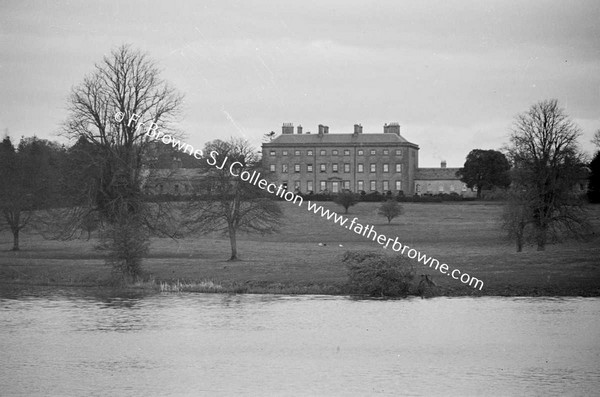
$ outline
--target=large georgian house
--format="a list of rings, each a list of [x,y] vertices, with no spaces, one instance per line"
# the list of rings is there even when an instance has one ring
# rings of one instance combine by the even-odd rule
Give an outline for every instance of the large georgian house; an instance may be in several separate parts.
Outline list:
[[[471,196],[475,193],[466,187],[455,175],[458,168],[447,168],[444,161],[441,168],[418,168],[419,146],[410,142],[400,134],[400,125],[396,123],[384,124],[382,133],[363,133],[362,125],[356,124],[352,133],[341,133],[329,134],[329,126],[319,125],[317,134],[304,133],[301,126],[294,128],[292,123],[284,123],[282,129],[282,134],[269,142],[262,145],[262,156],[263,162],[273,174],[274,182],[283,184],[288,190],[305,193],[312,192],[336,193],[345,190],[356,192],[391,192],[396,195],[401,192],[406,195],[422,194],[455,193],[465,196]]]

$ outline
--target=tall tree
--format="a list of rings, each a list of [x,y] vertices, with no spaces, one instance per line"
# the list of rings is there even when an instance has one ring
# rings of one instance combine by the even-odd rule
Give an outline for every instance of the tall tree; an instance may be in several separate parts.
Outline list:
[[[160,72],[156,64],[147,55],[127,45],[122,45],[103,58],[102,62],[96,64],[93,72],[84,78],[82,83],[73,88],[68,101],[69,115],[64,128],[65,135],[74,140],[84,139],[87,145],[91,145],[89,161],[93,163],[89,170],[93,176],[79,188],[75,202],[81,202],[80,206],[70,212],[71,216],[78,218],[88,215],[88,211],[81,211],[82,206],[97,211],[99,219],[104,226],[102,234],[103,245],[109,252],[108,261],[126,278],[135,278],[141,273],[141,259],[146,250],[149,233],[154,232],[152,220],[156,220],[156,209],[144,201],[141,189],[146,158],[144,154],[149,144],[148,135],[159,130],[173,135],[173,123],[178,115],[183,97],[166,82],[160,78]],[[76,226],[82,223],[78,221],[69,223]]]
[[[20,250],[19,239],[20,233],[23,229],[39,219],[37,212],[41,210],[50,208],[58,204],[57,195],[59,168],[64,151],[58,144],[34,137],[30,138],[22,138],[16,150],[7,136],[0,145],[0,208],[2,215],[2,221],[0,221],[0,230],[4,228],[10,229],[13,235],[13,250]]]
[[[237,241],[237,235],[239,231],[264,234],[275,232],[280,224],[282,213],[279,204],[273,199],[272,195],[254,185],[241,179],[231,173],[239,175],[246,170],[251,174],[255,171],[265,177],[269,172],[263,169],[255,150],[244,140],[233,138],[227,141],[217,140],[208,143],[205,148],[206,162],[203,167],[205,172],[204,186],[209,193],[198,196],[195,201],[190,202],[185,212],[185,216],[188,220],[187,224],[190,230],[203,233],[220,232],[229,237],[231,249],[230,261],[238,260]]]
[[[588,191],[587,193],[589,201],[593,203],[600,203],[600,150],[598,150],[595,155],[591,162],[589,167],[591,172],[590,171],[588,186]]]
[[[559,105],[556,99],[542,101],[533,105],[528,111],[517,115],[510,139],[509,154],[514,166],[513,182],[515,188],[525,192],[518,205],[525,206],[524,213],[529,214],[535,233],[534,237],[538,250],[544,250],[549,238],[555,239],[564,233],[577,236],[586,236],[590,227],[586,219],[585,209],[573,188],[582,175],[583,165],[583,157],[577,146],[577,139],[581,134],[579,129]]]
[[[509,173],[510,165],[505,155],[499,151],[491,150],[474,149],[467,156],[464,166],[455,173],[469,188],[477,188],[477,198],[481,198],[481,193],[483,189],[489,189],[493,187],[507,187],[510,183]]]

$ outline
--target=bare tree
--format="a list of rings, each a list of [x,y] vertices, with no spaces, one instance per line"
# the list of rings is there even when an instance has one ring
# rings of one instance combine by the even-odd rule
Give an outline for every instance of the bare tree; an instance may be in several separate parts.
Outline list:
[[[516,251],[521,253],[524,243],[529,240],[530,234],[530,229],[533,223],[533,218],[531,208],[531,204],[533,201],[532,193],[524,189],[512,188],[507,191],[507,196],[502,215],[502,227],[507,233],[508,239],[514,239],[516,246]]]
[[[592,140],[591,141],[595,146],[597,150],[600,150],[600,129],[598,129],[595,133]]]
[[[558,101],[553,99],[540,102],[532,106],[528,111],[517,116],[510,139],[509,156],[513,163],[513,188],[524,191],[526,200],[522,204],[527,206],[525,213],[530,215],[538,250],[544,250],[549,238],[555,239],[565,232],[577,236],[584,236],[590,231],[581,201],[575,193],[573,187],[582,174],[584,161],[577,145],[577,139],[581,134],[579,129],[558,105]]]
[[[229,237],[231,248],[230,260],[238,260],[237,243],[237,237],[238,231],[266,234],[275,232],[280,224],[282,213],[279,205],[270,194],[250,183],[233,174],[239,175],[246,170],[251,174],[255,171],[264,177],[268,174],[262,167],[255,150],[244,140],[232,138],[228,141],[215,140],[206,145],[204,153],[208,156],[205,168],[204,186],[207,192],[190,203],[185,211],[189,230],[203,233],[220,232]]]
[[[110,251],[114,268],[122,270],[122,275],[134,278],[138,276],[141,269],[140,262],[149,233],[157,231],[150,220],[156,219],[154,207],[143,200],[141,189],[144,166],[148,163],[145,153],[150,143],[148,136],[158,130],[175,135],[173,124],[180,111],[182,96],[159,76],[159,69],[149,56],[126,45],[122,45],[103,58],[91,74],[85,77],[83,83],[73,88],[69,98],[69,116],[64,126],[64,134],[74,140],[82,140],[91,148],[87,154],[89,175],[77,177],[80,186],[71,192],[72,209],[67,210],[70,225],[81,225],[83,219],[89,217],[89,211],[96,211],[100,222],[104,225],[101,235],[104,247]]]

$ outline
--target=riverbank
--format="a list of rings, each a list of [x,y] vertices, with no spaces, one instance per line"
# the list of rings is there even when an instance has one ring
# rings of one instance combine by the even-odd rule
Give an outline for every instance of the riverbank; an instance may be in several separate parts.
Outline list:
[[[534,247],[526,247],[524,252],[516,253],[512,243],[505,240],[497,225],[501,209],[498,204],[480,203],[404,204],[406,214],[394,220],[391,225],[376,215],[377,203],[361,203],[350,209],[349,217],[358,217],[361,223],[373,225],[378,232],[398,239],[404,243],[484,282],[481,292],[415,262],[416,271],[415,290],[421,274],[428,274],[437,285],[436,294],[449,296],[600,296],[600,237],[588,242],[570,242],[548,246],[545,252],[537,252]],[[267,236],[243,235],[238,239],[239,261],[229,262],[229,241],[219,236],[189,237],[181,240],[153,239],[150,253],[144,261],[146,281],[130,288],[175,291],[302,294],[345,294],[346,270],[340,259],[345,251],[382,250],[379,245],[301,208],[283,205],[285,212],[284,225],[278,234]],[[104,265],[101,254],[94,249],[96,241],[75,240],[66,242],[48,241],[34,235],[23,234],[21,241],[22,251],[12,253],[9,233],[0,236],[0,285],[13,284],[79,286],[111,286],[110,268]],[[591,207],[590,218],[599,231],[600,227],[600,206]],[[328,208],[339,211],[334,203],[323,203]]]

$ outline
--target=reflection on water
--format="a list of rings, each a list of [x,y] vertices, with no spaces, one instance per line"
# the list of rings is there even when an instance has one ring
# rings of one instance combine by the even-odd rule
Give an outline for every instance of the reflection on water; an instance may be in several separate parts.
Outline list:
[[[427,300],[377,301],[353,300],[342,297],[184,294],[150,295],[36,288],[31,290],[0,291],[0,388],[2,395],[132,395],[423,395],[594,395],[600,386],[600,299],[480,298],[439,298]]]

